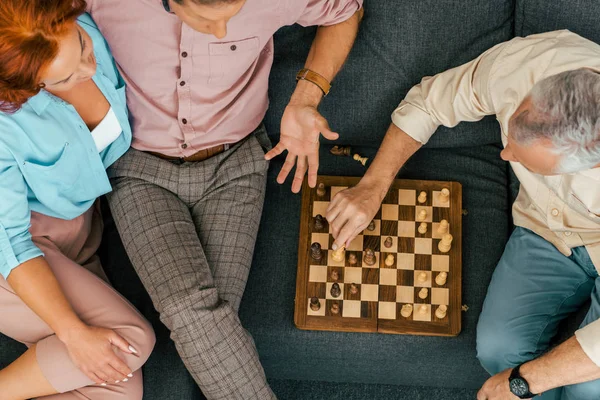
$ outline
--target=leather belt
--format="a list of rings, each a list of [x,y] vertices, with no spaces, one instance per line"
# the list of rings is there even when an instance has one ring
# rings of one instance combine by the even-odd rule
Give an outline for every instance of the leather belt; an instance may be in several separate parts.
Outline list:
[[[190,162],[200,162],[219,154],[227,150],[231,147],[237,143],[233,143],[231,144],[223,144],[201,150],[189,156],[183,157],[177,157],[165,155],[161,153],[148,151],[148,153],[160,158],[171,161]]]

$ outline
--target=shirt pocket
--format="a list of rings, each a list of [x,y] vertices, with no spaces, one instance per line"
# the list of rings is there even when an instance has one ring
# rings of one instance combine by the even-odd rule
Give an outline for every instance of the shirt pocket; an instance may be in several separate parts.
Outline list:
[[[57,156],[54,156],[43,160],[34,158],[25,159],[23,166],[23,173],[31,189],[35,192],[41,189],[51,187],[70,188],[80,175],[80,169],[75,160],[72,147],[67,141]]]
[[[253,37],[236,41],[220,43],[209,43],[209,65],[210,71],[208,85],[214,87],[230,87],[240,80],[243,76],[257,60],[259,55],[259,44],[260,42],[258,37]]]

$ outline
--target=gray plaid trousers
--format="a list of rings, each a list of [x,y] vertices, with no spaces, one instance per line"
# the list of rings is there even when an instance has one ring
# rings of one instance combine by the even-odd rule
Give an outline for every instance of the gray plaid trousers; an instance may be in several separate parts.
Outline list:
[[[263,147],[269,142],[263,126],[245,140],[228,150],[205,161],[194,163],[181,163],[164,160],[132,148],[108,170],[114,188],[107,198],[126,251],[161,317],[161,321],[169,328],[177,349],[184,363],[208,400],[225,399],[229,400],[276,399],[268,385],[252,337],[242,326],[237,313],[248,276],[264,199],[268,162],[264,160]]]

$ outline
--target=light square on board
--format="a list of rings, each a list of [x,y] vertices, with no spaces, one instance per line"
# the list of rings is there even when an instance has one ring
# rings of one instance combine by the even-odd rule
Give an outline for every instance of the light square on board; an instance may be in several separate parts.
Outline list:
[[[384,220],[389,220],[396,221],[398,220],[399,210],[398,205],[390,204],[383,204],[381,207],[381,215],[382,215],[381,219]]]
[[[432,237],[436,239],[440,239],[442,238],[443,234],[438,232],[439,226],[440,225],[439,222],[434,222],[432,228]],[[448,226],[448,233],[451,233],[450,223]]]
[[[441,272],[442,271],[449,272],[449,256],[447,255],[432,255],[432,271],[437,271]]]
[[[416,205],[416,190],[413,190],[399,189],[399,204],[402,205]]]
[[[375,219],[374,218],[375,229],[372,231],[365,229],[363,232],[364,235],[369,236],[379,236],[381,231],[381,220]]]
[[[430,271],[415,270],[414,273],[414,286],[417,287],[425,287],[430,288],[432,285],[432,275]],[[423,282],[419,281],[418,277],[421,273],[425,273],[427,276],[426,280]]]
[[[416,206],[415,211],[415,219],[416,221],[417,219],[419,223],[422,222],[432,222],[433,218],[433,207],[427,206]],[[418,220],[419,214],[422,210],[425,210],[427,214],[426,218],[422,221]]]
[[[324,217],[326,216],[326,212],[328,207],[329,207],[330,202],[320,201],[315,201],[313,204],[313,214],[312,216],[314,217],[319,214]]]
[[[344,271],[344,282],[346,283],[350,283],[361,284],[362,282],[362,268],[358,267],[346,267]]]
[[[380,278],[379,283],[382,285],[396,286],[397,282],[397,273],[396,269],[380,269]]]
[[[320,301],[321,306],[319,310],[315,311],[312,310],[310,306],[310,301],[311,299],[309,297],[308,302],[307,311],[307,315],[312,316],[325,316],[326,310],[326,308],[325,303],[326,303],[325,299],[319,299]]]
[[[322,250],[326,250],[329,249],[329,234],[325,233],[312,233],[311,240],[311,244],[317,242],[321,245]]]
[[[398,236],[401,237],[415,237],[415,229],[416,223],[413,221],[398,221]]]
[[[342,316],[345,317],[355,318],[359,318],[361,314],[361,301],[355,300],[345,300],[343,303],[342,312]]]
[[[396,303],[394,302],[379,302],[378,305],[378,318],[381,319],[387,319],[392,320],[396,319]]]
[[[327,280],[327,266],[316,265],[312,265],[310,266],[309,277],[309,281],[312,282],[326,282]]]
[[[414,288],[411,286],[397,286],[396,302],[401,303],[410,303],[410,304],[414,303]]]
[[[348,251],[362,251],[363,249],[363,244],[364,236],[362,235],[357,235],[353,240],[347,248]]]
[[[338,193],[343,190],[347,189],[347,187],[337,186],[332,186],[331,189],[331,197],[329,198],[333,199],[337,193]]]
[[[428,304],[414,304],[413,315],[413,320],[416,321],[431,321],[431,306]],[[419,309],[423,306],[427,308],[425,313],[421,313]]]
[[[415,258],[414,254],[410,253],[398,253],[397,256],[397,268],[399,269],[410,270],[414,270],[415,268]]]
[[[433,194],[433,206],[443,208],[441,207],[448,208],[450,207],[450,199],[452,196],[452,192],[450,192],[450,196],[446,202],[442,201],[441,198],[441,191],[434,191]]]
[[[392,253],[396,253],[398,248],[398,238],[395,236],[381,236],[381,243],[380,248],[383,252]],[[387,237],[391,237],[392,241],[392,245],[389,247],[385,247],[384,243],[386,242]]]
[[[333,258],[333,250],[328,250],[328,260],[327,264],[331,266],[338,266],[343,267],[345,264],[345,259],[346,255],[344,252],[344,257],[343,259],[339,261],[335,261]]]
[[[440,304],[449,305],[449,289],[445,288],[432,288],[431,291],[431,303],[437,305],[442,305]]]
[[[341,300],[343,299],[344,289],[344,283],[340,283],[338,282],[339,285],[341,290],[341,295],[336,298],[331,295],[331,288],[333,284],[333,282],[328,282],[326,285],[326,299],[333,300]]]
[[[362,284],[360,288],[361,293],[361,300],[364,301],[371,301],[373,302],[378,301],[379,288],[378,285],[370,284]]]
[[[380,254],[379,252],[374,252],[375,254],[375,263],[371,266],[366,264],[364,260],[364,255],[363,253],[362,267],[365,268],[379,268],[379,264]]]
[[[418,254],[432,254],[432,239],[428,238],[416,238],[415,241],[415,253]]]

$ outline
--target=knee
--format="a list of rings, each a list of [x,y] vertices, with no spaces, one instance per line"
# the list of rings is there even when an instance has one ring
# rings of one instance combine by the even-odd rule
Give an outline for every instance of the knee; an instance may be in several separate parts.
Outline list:
[[[533,358],[532,352],[526,350],[530,347],[525,338],[510,330],[497,324],[486,322],[482,317],[477,327],[477,357],[484,369],[489,373],[493,375]]]
[[[156,339],[154,331],[151,325],[147,320],[140,318],[140,321],[128,329],[126,339],[137,352],[135,355],[127,357],[127,364],[132,371],[137,371],[144,365],[150,356],[156,343]]]
[[[596,380],[574,385],[564,387],[564,394],[563,398],[567,400],[596,400],[600,398],[600,379]]]

